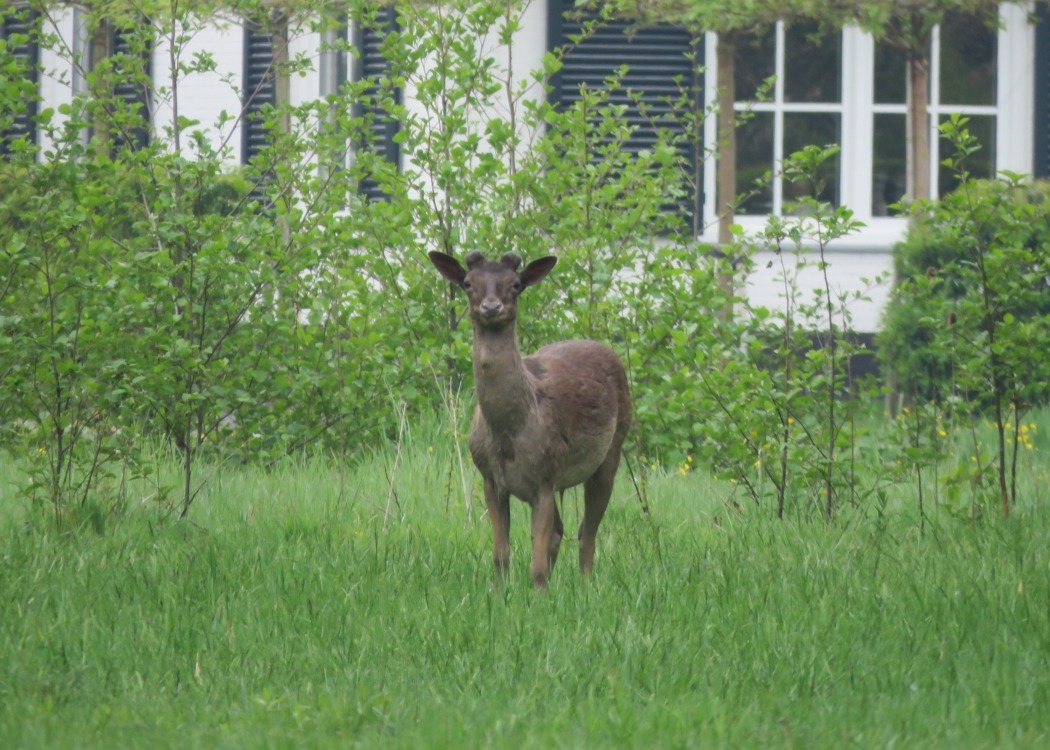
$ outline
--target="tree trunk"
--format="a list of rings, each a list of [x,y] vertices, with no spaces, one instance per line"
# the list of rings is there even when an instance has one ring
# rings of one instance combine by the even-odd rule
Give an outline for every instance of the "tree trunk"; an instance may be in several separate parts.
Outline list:
[[[733,240],[730,229],[734,222],[735,199],[737,178],[736,171],[735,97],[735,32],[719,34],[716,52],[717,58],[718,124],[717,147],[718,151],[716,181],[716,195],[718,214],[718,247],[726,255]],[[727,300],[733,296],[733,276],[730,270],[720,276],[719,281]],[[727,302],[722,312],[727,319],[732,315],[731,305]]]
[[[716,191],[718,211],[718,244],[726,247],[732,240],[730,228],[734,221],[734,205],[736,189],[735,85],[735,33],[719,34],[717,49],[718,132],[717,140],[718,156],[717,162]]]
[[[908,159],[907,168],[911,178],[908,193],[912,200],[931,198],[930,144],[928,114],[929,92],[929,75],[930,63],[927,49],[924,45],[922,49],[913,50],[908,60]]]
[[[924,34],[921,41],[909,50],[906,69],[907,81],[907,129],[906,169],[907,197],[912,200],[931,198],[930,133],[928,118],[930,57],[930,34]],[[886,407],[889,414],[895,418],[901,407],[901,391],[896,371],[890,367],[886,375],[887,388]],[[899,281],[895,275],[891,284],[896,287]]]

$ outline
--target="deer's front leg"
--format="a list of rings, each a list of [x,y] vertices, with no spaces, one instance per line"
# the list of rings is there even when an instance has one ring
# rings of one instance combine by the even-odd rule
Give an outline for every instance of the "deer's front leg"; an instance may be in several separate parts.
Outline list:
[[[494,481],[484,478],[484,491],[487,508],[493,530],[494,546],[493,558],[497,579],[501,580],[506,574],[509,568],[510,556],[510,512],[509,493],[498,490]]]
[[[553,565],[557,558],[563,531],[562,525],[555,501],[553,490],[545,490],[540,491],[532,508],[532,557],[530,570],[534,584],[541,588],[546,588]]]

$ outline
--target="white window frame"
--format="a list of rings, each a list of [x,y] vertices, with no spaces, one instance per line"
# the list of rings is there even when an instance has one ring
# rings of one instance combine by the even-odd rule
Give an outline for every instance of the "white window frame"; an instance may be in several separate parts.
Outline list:
[[[863,230],[834,242],[831,248],[846,251],[886,251],[902,238],[908,225],[905,218],[872,216],[872,187],[874,115],[888,113],[905,114],[905,104],[877,104],[874,100],[874,64],[875,44],[871,35],[853,26],[842,30],[841,111],[842,136],[839,183],[842,204],[854,211],[854,217],[866,225]],[[939,30],[934,33],[931,65],[930,148],[931,175],[938,174],[938,124],[940,117],[957,111],[965,115],[996,115],[996,170],[1029,173],[1033,170],[1035,51],[1035,27],[1028,21],[1030,6],[1005,4],[1000,9],[1002,28],[998,31],[996,104],[992,105],[947,106],[939,104]],[[712,155],[705,166],[704,243],[718,241],[715,162]],[[717,57],[717,34],[707,33],[705,103],[710,108],[716,104]],[[786,111],[835,111],[834,104],[759,104],[754,111],[773,111],[778,118]],[[748,233],[758,232],[765,225],[765,216],[740,215],[733,219]],[[713,117],[705,129],[705,144],[710,155],[717,153],[717,134]],[[783,30],[779,23],[777,32],[778,70],[782,70]],[[776,127],[775,164],[782,158],[781,128]],[[774,184],[773,206],[782,206],[782,192],[779,183]]]

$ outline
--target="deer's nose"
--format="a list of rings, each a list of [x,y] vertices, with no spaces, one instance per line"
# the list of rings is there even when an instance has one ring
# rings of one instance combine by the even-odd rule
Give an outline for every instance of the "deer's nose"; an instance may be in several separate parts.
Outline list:
[[[501,301],[495,298],[486,298],[480,304],[479,309],[482,314],[490,317],[498,314],[503,310],[503,305]]]

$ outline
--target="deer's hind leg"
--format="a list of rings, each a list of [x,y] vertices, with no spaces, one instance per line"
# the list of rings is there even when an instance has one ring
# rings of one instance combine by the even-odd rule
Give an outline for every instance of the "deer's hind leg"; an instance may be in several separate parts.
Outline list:
[[[581,573],[586,575],[592,572],[596,536],[610,500],[620,459],[620,451],[618,446],[609,452],[603,463],[593,475],[584,482],[584,514],[579,530],[579,564]]]

